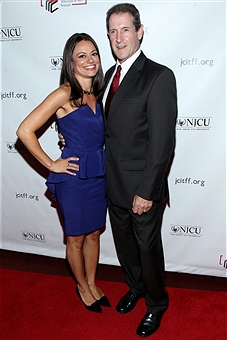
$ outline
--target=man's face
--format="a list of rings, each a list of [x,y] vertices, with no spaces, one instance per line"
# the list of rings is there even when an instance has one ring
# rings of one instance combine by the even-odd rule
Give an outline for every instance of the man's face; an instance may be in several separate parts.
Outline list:
[[[112,49],[115,55],[121,64],[123,62],[133,55],[140,47],[140,40],[143,35],[143,25],[141,25],[140,29],[136,32],[135,28],[133,24],[133,16],[129,13],[120,13],[116,14],[112,14],[109,19],[109,31],[108,33]]]

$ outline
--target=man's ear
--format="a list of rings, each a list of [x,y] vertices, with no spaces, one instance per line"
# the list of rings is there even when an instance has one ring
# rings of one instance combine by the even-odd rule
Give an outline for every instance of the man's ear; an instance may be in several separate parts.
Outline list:
[[[144,33],[144,26],[142,23],[138,31],[138,39],[141,41],[143,37]]]

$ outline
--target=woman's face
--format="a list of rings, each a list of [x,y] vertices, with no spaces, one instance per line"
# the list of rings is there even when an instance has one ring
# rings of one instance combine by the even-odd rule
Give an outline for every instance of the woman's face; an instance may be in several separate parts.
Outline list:
[[[82,41],[77,44],[74,49],[72,56],[72,66],[74,73],[75,77],[79,80],[81,78],[90,78],[95,76],[98,71],[100,67],[100,59],[98,55],[98,52],[95,47],[91,41],[82,40]]]

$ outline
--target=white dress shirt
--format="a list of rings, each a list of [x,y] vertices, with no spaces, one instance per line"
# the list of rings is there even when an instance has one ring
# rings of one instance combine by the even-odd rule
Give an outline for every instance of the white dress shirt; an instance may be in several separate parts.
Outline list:
[[[118,60],[115,66],[115,69],[106,88],[103,98],[103,105],[105,105],[106,100],[108,92],[114,76],[116,72],[118,66],[120,65],[122,69],[121,70],[119,85],[130,68],[136,59],[137,59],[141,52],[140,48],[136,53],[135,53],[129,58],[121,64],[120,64]]]

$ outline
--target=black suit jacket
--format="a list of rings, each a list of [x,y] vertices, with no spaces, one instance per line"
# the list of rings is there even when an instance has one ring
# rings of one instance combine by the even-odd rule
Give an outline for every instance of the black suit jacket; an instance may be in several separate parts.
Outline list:
[[[166,183],[166,172],[175,144],[175,126],[177,114],[176,81],[173,72],[165,66],[156,63],[150,60],[141,52],[141,53],[129,70],[118,88],[111,103],[106,124],[106,156],[107,178],[107,187],[108,195],[115,204],[126,208],[131,209],[133,198],[135,194],[149,200],[159,201]],[[105,83],[107,84],[114,70],[115,65],[107,71],[105,78]]]

